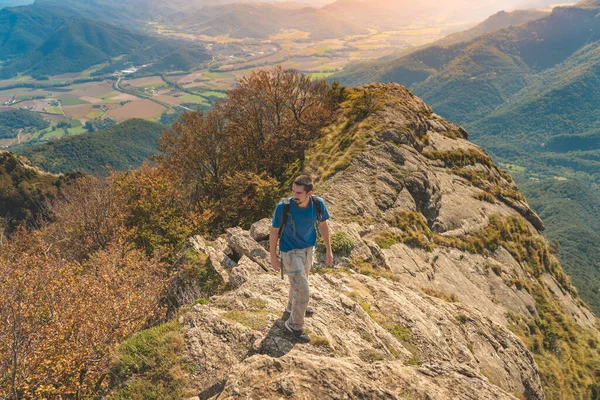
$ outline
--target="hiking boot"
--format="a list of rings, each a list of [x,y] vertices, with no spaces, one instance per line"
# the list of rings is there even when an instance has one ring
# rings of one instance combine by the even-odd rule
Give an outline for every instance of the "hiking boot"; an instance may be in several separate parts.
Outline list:
[[[306,312],[305,310],[305,315],[306,317],[310,317],[313,316],[314,312],[314,311],[311,307],[307,307]],[[289,314],[291,314],[291,310],[290,310],[286,308],[285,312]]]
[[[310,339],[309,335],[302,330],[295,330],[290,327],[288,323],[289,319],[284,322],[284,325],[287,330],[298,342],[307,343],[311,340]]]

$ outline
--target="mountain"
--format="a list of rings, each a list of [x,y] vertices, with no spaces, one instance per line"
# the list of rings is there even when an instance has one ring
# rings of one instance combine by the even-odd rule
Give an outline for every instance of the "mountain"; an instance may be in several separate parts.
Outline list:
[[[600,274],[598,266],[588,261],[595,251],[586,232],[598,219],[598,215],[581,196],[570,197],[562,182],[567,179],[571,188],[583,187],[597,198],[600,167],[600,154],[597,137],[600,130],[598,115],[600,101],[598,75],[600,59],[600,3],[587,0],[572,7],[556,7],[549,16],[487,34],[470,41],[447,46],[434,46],[395,60],[366,67],[338,78],[343,82],[354,84],[369,80],[394,81],[406,84],[432,104],[436,112],[464,124],[475,142],[485,146],[500,161],[514,167],[513,173],[522,183],[532,179],[531,185],[524,186],[525,194],[536,196],[535,206],[540,210],[546,210],[546,219],[568,223],[566,227],[578,226],[568,236],[557,222],[549,226],[547,235],[560,243],[562,259],[577,286],[582,288],[582,296],[599,312],[600,296],[595,276]],[[567,203],[573,198],[578,199],[572,207],[557,207],[553,205]]]
[[[23,223],[29,226],[37,224],[44,211],[43,202],[53,198],[58,194],[60,186],[70,177],[60,177],[43,171],[33,166],[24,158],[0,149],[0,241],[3,240],[5,234],[11,232]]]
[[[345,84],[354,85],[375,80],[384,81],[393,81],[401,78],[403,83],[409,85],[429,77],[429,70],[410,61],[398,66],[398,59],[389,60],[386,56],[383,60],[354,63],[346,66],[342,72],[338,73],[330,79],[340,81]],[[490,32],[540,18],[550,13],[548,11],[536,10],[518,10],[511,12],[501,11],[493,15],[481,23],[470,29],[449,35],[431,44],[426,45],[419,49],[410,49],[404,52],[403,56],[416,52],[425,53],[424,57],[428,57],[427,49],[431,48],[444,47],[469,41]],[[434,54],[439,50],[433,50]]]
[[[31,4],[33,3],[33,0],[0,0],[0,9],[8,7],[12,7]]]
[[[8,78],[21,74],[28,74],[37,77],[82,71],[92,66],[106,62],[109,64],[101,71],[111,73],[118,69],[122,69],[129,64],[139,65],[157,62],[165,68],[162,72],[168,70],[185,71],[210,58],[202,45],[186,41],[157,37],[138,31],[133,31],[99,21],[75,16],[67,17],[63,14],[51,12],[47,14],[42,9],[38,10],[32,6],[34,10],[25,12],[29,18],[38,15],[42,26],[49,29],[61,22],[53,33],[43,29],[27,32],[28,36],[22,33],[18,34],[13,31],[6,32],[4,40],[13,40],[18,49],[9,47],[4,55],[15,57],[1,66],[0,77]],[[187,58],[183,64],[176,59],[184,51]],[[41,44],[30,51],[26,50],[42,40]],[[117,56],[121,56],[119,61],[109,62]],[[24,42],[31,44],[26,46],[19,46]]]
[[[231,4],[222,6],[208,6],[192,12],[187,11],[175,14],[168,18],[170,23],[185,31],[190,31],[212,36],[228,35],[238,38],[250,37],[257,38],[265,38],[284,29],[295,29],[312,33],[311,37],[316,39],[329,38],[337,38],[349,35],[369,33],[363,26],[345,21],[341,16],[320,9],[309,7],[286,7],[275,4]]]
[[[306,154],[306,163],[316,180],[316,192],[325,199],[329,210],[334,268],[325,267],[322,246],[317,247],[316,262],[310,275],[310,303],[316,313],[304,321],[312,341],[302,344],[290,337],[283,326],[289,286],[272,268],[265,244],[271,228],[270,217],[256,222],[249,231],[233,226],[219,239],[210,241],[196,235],[179,254],[177,268],[209,269],[216,284],[227,289],[196,300],[193,306],[181,310],[176,319],[133,336],[115,350],[115,360],[111,370],[113,398],[127,398],[132,392],[142,398],[172,387],[172,397],[266,398],[459,399],[591,399],[598,393],[597,366],[600,359],[598,321],[580,299],[537,228],[542,224],[506,173],[496,166],[483,149],[469,142],[463,128],[433,113],[429,106],[400,85],[371,84],[347,90],[347,99],[321,138],[314,141]],[[147,368],[134,368],[146,359],[154,360]],[[187,368],[184,375],[174,365]]]
[[[491,16],[481,23],[470,29],[463,31],[451,34],[435,42],[433,45],[446,46],[458,43],[469,41],[485,34],[505,28],[510,26],[517,25],[547,16],[551,12],[544,10],[516,10],[511,12],[501,11]]]
[[[105,131],[64,138],[25,148],[19,152],[33,164],[44,170],[55,173],[82,172],[101,175],[105,173],[104,167],[109,166],[116,170],[127,170],[137,168],[150,156],[155,153],[164,125],[139,119],[131,119]]]
[[[27,53],[42,45],[45,40],[64,23],[68,14],[56,11],[48,8],[35,5],[11,8],[7,8],[0,10],[0,60],[4,60]]]
[[[528,181],[520,185],[521,190],[527,193],[529,202],[539,213],[547,227],[546,237],[553,242],[560,244],[559,253],[562,265],[578,288],[582,298],[587,300],[594,311],[600,308],[600,300],[596,294],[600,285],[600,248],[597,244],[600,239],[600,220],[596,217],[600,212],[600,197],[597,191],[590,189],[589,185],[573,180],[556,181],[552,180],[545,180],[540,182]]]

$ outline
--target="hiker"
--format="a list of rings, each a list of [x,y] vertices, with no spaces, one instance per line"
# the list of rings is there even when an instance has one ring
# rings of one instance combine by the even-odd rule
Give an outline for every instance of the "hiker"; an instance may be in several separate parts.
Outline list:
[[[311,338],[303,331],[304,319],[305,315],[311,315],[314,311],[308,306],[309,298],[309,292],[308,275],[312,265],[314,250],[317,239],[317,225],[321,233],[326,249],[326,265],[332,265],[333,259],[330,242],[328,220],[330,216],[323,200],[312,195],[313,185],[310,176],[302,175],[295,179],[292,189],[293,196],[280,202],[277,206],[274,213],[270,235],[270,249],[271,263],[274,270],[284,272],[288,275],[290,286],[289,297],[286,310],[290,315],[284,324],[286,329],[299,341],[308,342]],[[279,236],[280,237],[281,264],[278,260],[276,250]]]

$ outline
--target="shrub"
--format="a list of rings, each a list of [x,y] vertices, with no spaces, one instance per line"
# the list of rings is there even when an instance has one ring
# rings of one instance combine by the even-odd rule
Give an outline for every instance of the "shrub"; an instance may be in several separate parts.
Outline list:
[[[330,238],[331,243],[331,247],[333,254],[341,256],[349,256],[352,251],[355,247],[355,241],[347,232],[339,231],[332,234]]]

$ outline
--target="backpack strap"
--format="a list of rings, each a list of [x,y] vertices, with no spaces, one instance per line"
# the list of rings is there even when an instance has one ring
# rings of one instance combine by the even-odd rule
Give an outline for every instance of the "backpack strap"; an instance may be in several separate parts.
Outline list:
[[[278,234],[278,238],[279,244],[278,249],[279,255],[281,252],[280,245],[281,241],[281,237],[284,229],[287,223],[291,218],[290,206],[290,198],[286,198],[282,200],[284,205],[283,212],[282,224],[279,230]],[[284,278],[284,268],[283,263],[280,264],[281,275],[282,281]],[[295,235],[295,225],[293,225],[294,230]],[[293,224],[293,219],[291,223]]]
[[[292,218],[291,217],[291,213],[290,209],[291,207],[290,200],[291,199],[287,198],[282,200],[282,201],[284,205],[283,213],[282,224],[279,231],[279,238],[281,238],[282,233],[286,225],[289,221],[291,221],[294,233],[295,236],[296,232],[296,228]]]
[[[316,196],[311,196],[311,198],[315,207],[316,211],[315,225],[315,229],[317,237],[320,236],[319,224],[322,216],[321,203],[321,198],[320,198]]]

